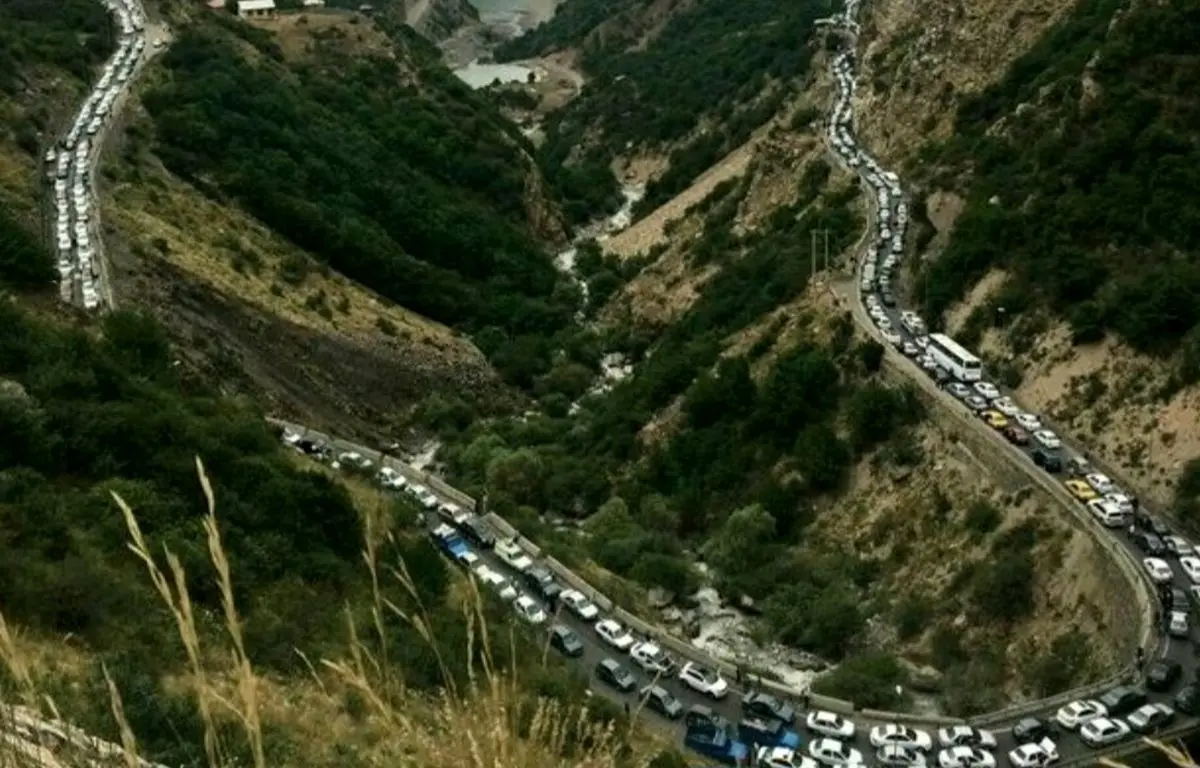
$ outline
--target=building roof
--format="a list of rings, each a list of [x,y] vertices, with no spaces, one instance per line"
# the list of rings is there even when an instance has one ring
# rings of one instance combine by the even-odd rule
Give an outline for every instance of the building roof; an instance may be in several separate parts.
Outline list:
[[[272,10],[276,8],[275,0],[238,0],[237,6],[239,11],[253,11]]]

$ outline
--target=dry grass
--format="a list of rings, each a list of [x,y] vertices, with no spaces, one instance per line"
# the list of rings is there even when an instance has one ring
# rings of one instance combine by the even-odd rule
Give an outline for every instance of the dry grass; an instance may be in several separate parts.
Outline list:
[[[393,46],[388,37],[364,16],[324,11],[307,11],[302,13],[291,13],[281,14],[274,19],[254,21],[254,25],[274,33],[286,58],[293,60],[304,58],[310,53],[316,39],[345,53],[357,56],[393,56]]]
[[[359,628],[347,613],[347,645],[343,658],[307,660],[313,686],[327,707],[345,700],[344,693],[354,692],[367,711],[353,717],[372,732],[374,764],[409,765],[427,768],[611,768],[632,763],[622,755],[625,742],[635,745],[634,754],[653,754],[637,748],[661,743],[592,722],[586,707],[569,707],[548,699],[531,700],[516,676],[495,668],[492,652],[494,639],[483,617],[482,600],[473,580],[468,582],[470,599],[462,602],[467,626],[468,683],[460,687],[449,673],[447,661],[438,654],[444,685],[434,696],[410,690],[379,649],[387,647],[384,625],[397,617],[413,629],[440,655],[426,612],[402,562],[386,563],[380,549],[391,535],[378,513],[365,513],[364,559],[374,585],[371,627]],[[142,561],[153,586],[175,621],[178,637],[186,653],[188,690],[193,695],[204,724],[204,750],[208,768],[232,768],[236,763],[230,738],[240,739],[255,768],[266,768],[269,759],[264,746],[264,724],[270,716],[273,682],[258,675],[246,653],[241,622],[234,599],[233,578],[220,534],[213,490],[198,459],[197,470],[209,508],[204,523],[209,556],[221,594],[225,638],[218,648],[204,648],[181,560],[167,548],[159,561],[143,537],[134,511],[114,493],[130,534],[130,550]],[[6,737],[0,747],[0,765],[29,765],[95,768],[97,753],[129,768],[147,768],[137,754],[136,738],[125,717],[120,692],[105,671],[109,695],[108,707],[120,733],[122,745],[102,745],[61,721],[44,728],[67,735],[79,749],[46,751],[64,739],[50,738],[46,744]],[[55,702],[39,690],[38,677],[20,643],[0,615],[0,654],[25,709],[7,708],[15,724],[31,718],[30,711],[43,713],[42,719],[60,720]],[[417,610],[408,612],[387,598],[380,582],[394,579],[412,598]],[[335,727],[334,713],[326,712],[324,722]]]
[[[304,328],[327,334],[340,334],[368,344],[387,345],[392,339],[380,326],[391,324],[395,340],[430,347],[449,359],[478,360],[482,355],[468,342],[455,336],[450,329],[390,302],[345,277],[320,267],[313,259],[234,206],[217,204],[160,168],[143,170],[155,177],[151,181],[118,184],[104,202],[104,219],[139,253],[175,264],[200,282]],[[283,278],[287,264],[304,265],[300,280]]]

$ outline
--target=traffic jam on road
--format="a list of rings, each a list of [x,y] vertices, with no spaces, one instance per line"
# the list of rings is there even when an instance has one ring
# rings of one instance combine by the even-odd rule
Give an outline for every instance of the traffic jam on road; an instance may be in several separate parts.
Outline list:
[[[1116,686],[1094,700],[1074,701],[1041,717],[1028,716],[992,732],[964,725],[945,726],[932,733],[901,723],[863,723],[834,712],[817,710],[800,711],[792,704],[766,692],[733,686],[715,671],[693,661],[673,657],[651,638],[640,637],[615,618],[607,615],[581,591],[565,587],[546,566],[530,555],[516,540],[499,539],[486,520],[407,476],[400,461],[385,457],[380,467],[350,445],[303,437],[298,431],[284,430],[285,444],[333,466],[373,478],[386,491],[408,494],[420,508],[433,542],[445,555],[510,606],[517,620],[546,631],[550,648],[591,670],[593,690],[661,724],[681,731],[684,745],[723,764],[746,764],[768,768],[832,768],[870,763],[891,768],[922,768],[935,761],[942,768],[991,768],[1000,754],[1015,768],[1041,768],[1080,754],[1082,747],[1104,748],[1141,735],[1153,734],[1200,711],[1200,689],[1189,680],[1173,701],[1170,696],[1185,674],[1183,665],[1169,657],[1153,661],[1143,686]],[[1079,741],[1063,740],[1074,731]]]
[[[68,303],[81,302],[86,309],[96,309],[102,300],[98,221],[98,215],[93,197],[93,166],[98,153],[103,131],[113,114],[114,103],[131,79],[145,49],[145,14],[136,0],[104,0],[105,7],[113,14],[120,35],[116,51],[104,66],[103,74],[84,102],[71,127],[56,146],[47,150],[44,157],[48,177],[52,180],[55,221],[55,237],[61,298]]]
[[[1164,638],[1153,658],[1138,649],[1143,678],[1137,685],[1118,685],[1092,699],[1078,700],[1005,722],[989,731],[961,723],[928,730],[897,722],[871,722],[809,707],[807,693],[796,697],[801,707],[769,693],[731,684],[718,672],[692,660],[675,658],[651,638],[638,636],[616,618],[607,615],[581,591],[569,588],[515,540],[499,540],[484,518],[410,479],[413,470],[386,456],[379,467],[351,445],[286,429],[283,440],[297,450],[373,478],[388,491],[409,494],[424,511],[432,540],[445,555],[511,606],[515,619],[546,631],[550,648],[590,670],[592,690],[655,722],[680,731],[685,746],[719,763],[775,768],[839,768],[871,764],[892,768],[994,768],[1002,759],[1015,768],[1039,768],[1074,761],[1142,735],[1156,734],[1200,713],[1200,691],[1191,644],[1170,640],[1191,638],[1192,600],[1200,597],[1200,549],[1178,535],[1077,453],[1069,450],[1051,429],[984,378],[981,360],[946,336],[929,332],[918,314],[897,308],[890,277],[902,258],[909,213],[899,180],[859,147],[853,135],[854,54],[846,50],[831,60],[839,96],[828,127],[831,146],[873,189],[878,207],[874,233],[860,268],[862,302],[884,339],[1029,458],[1032,470],[1060,477],[1066,490],[1131,551],[1142,553],[1147,577],[1159,587]],[[856,34],[857,0],[851,0],[842,14],[822,22]]]
[[[898,179],[858,145],[852,133],[852,109],[856,77],[854,52],[847,50],[835,56],[831,64],[839,95],[828,127],[828,138],[837,155],[873,189],[877,205],[875,228],[859,270],[859,292],[867,312],[885,341],[913,362],[982,421],[1023,452],[1038,470],[1058,478],[1069,494],[1088,511],[1096,523],[1113,532],[1139,558],[1159,597],[1160,628],[1164,635],[1159,658],[1147,661],[1139,648],[1137,662],[1150,662],[1140,686],[1114,688],[1096,700],[1071,702],[1057,712],[1053,722],[1064,732],[1075,732],[1083,744],[1096,748],[1113,745],[1139,734],[1153,733],[1176,720],[1178,714],[1200,714],[1200,690],[1190,643],[1193,639],[1190,619],[1194,602],[1200,601],[1200,547],[1173,532],[1166,523],[1140,506],[1137,498],[1092,466],[1083,455],[1070,449],[1039,415],[1025,410],[996,385],[984,379],[981,359],[946,335],[928,332],[925,321],[915,312],[898,308],[892,281],[893,272],[904,256],[904,235],[909,223],[909,210]],[[1012,735],[1019,745],[1007,754],[1010,763],[1021,768],[1051,764],[1061,759],[1049,724],[1033,719],[1016,724]],[[849,4],[840,25],[852,34],[858,29],[852,18],[856,8]]]
[[[1200,549],[1178,535],[1077,453],[1069,450],[1052,430],[985,379],[981,361],[945,335],[928,333],[918,314],[897,308],[890,277],[902,257],[909,212],[898,177],[857,146],[851,128],[855,77],[853,52],[842,52],[831,60],[839,95],[828,130],[833,150],[873,188],[878,206],[876,228],[861,266],[861,293],[865,307],[886,341],[912,360],[962,404],[1028,456],[1032,470],[1062,477],[1065,489],[1129,549],[1143,554],[1147,577],[1159,586],[1164,637],[1152,659],[1152,649],[1137,651],[1144,677],[1138,685],[1118,685],[1092,699],[1075,701],[1002,723],[990,731],[959,723],[928,731],[908,724],[871,722],[809,707],[807,693],[796,697],[801,707],[766,692],[728,683],[718,672],[692,660],[675,658],[651,638],[638,636],[616,618],[607,615],[581,591],[567,587],[514,540],[499,540],[484,519],[416,481],[388,456],[378,468],[357,448],[328,438],[315,441],[285,430],[284,441],[300,451],[375,478],[387,491],[409,494],[425,511],[431,538],[444,554],[510,605],[516,620],[546,631],[549,646],[590,672],[592,690],[642,717],[681,733],[685,746],[719,763],[775,768],[839,768],[871,764],[892,768],[995,768],[1002,759],[1015,768],[1040,768],[1081,759],[1141,735],[1156,734],[1200,713],[1200,691],[1191,644],[1171,640],[1189,638],[1192,600],[1200,597]],[[851,0],[842,15],[823,21],[855,34],[857,0]]]

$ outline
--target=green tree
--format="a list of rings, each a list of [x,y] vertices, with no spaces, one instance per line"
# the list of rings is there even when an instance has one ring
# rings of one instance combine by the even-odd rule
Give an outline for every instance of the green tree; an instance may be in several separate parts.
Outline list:
[[[518,449],[496,455],[489,461],[486,472],[487,487],[490,498],[506,498],[517,504],[535,504],[539,501],[545,470],[544,462],[537,452],[530,449]]]
[[[775,519],[761,506],[756,504],[738,509],[731,514],[703,549],[706,560],[720,575],[723,581],[744,591],[752,582],[749,572],[757,569],[747,568],[747,564],[769,562],[778,549]]]

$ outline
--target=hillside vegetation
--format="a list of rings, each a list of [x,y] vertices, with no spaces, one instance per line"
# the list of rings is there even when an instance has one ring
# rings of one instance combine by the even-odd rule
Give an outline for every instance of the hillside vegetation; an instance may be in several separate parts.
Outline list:
[[[227,196],[276,231],[346,275],[407,308],[464,330],[494,328],[510,339],[554,332],[570,322],[574,297],[556,291],[558,277],[534,231],[536,222],[549,237],[553,222],[520,133],[449,74],[437,61],[435,50],[404,28],[391,31],[402,42],[381,55],[353,55],[335,44],[319,48],[316,55],[283,67],[282,53],[272,35],[233,21],[216,27],[206,21],[184,29],[163,60],[162,71],[141,97],[154,122],[155,151],[167,168],[209,194]]]
[[[935,72],[976,61],[971,51],[930,33],[915,40],[884,11],[874,15],[875,23],[892,25],[877,57],[867,56],[868,79],[873,85],[870,138],[908,159],[923,198],[917,217],[928,214],[918,245],[932,248],[909,277],[913,294],[958,337],[979,349],[1028,406],[1045,411],[1158,505],[1172,504],[1183,464],[1195,455],[1200,435],[1193,427],[1200,404],[1195,301],[1197,245],[1190,213],[1195,195],[1196,99],[1184,83],[1197,67],[1189,36],[1195,31],[1196,9],[1187,3],[1170,2],[1151,6],[1089,0],[1057,9],[1031,0],[1017,9],[993,9],[958,36],[984,37],[1010,13],[1040,19],[1009,45],[989,48],[994,74],[975,76],[976,88],[942,88],[922,63],[937,51]],[[887,128],[924,122],[954,128],[916,153],[895,146],[897,131]],[[899,68],[890,63],[900,51],[912,51],[912,61]],[[879,92],[880,83],[891,83],[891,93]]]
[[[474,732],[514,766],[547,765],[591,748],[585,766],[645,765],[652,743],[629,731],[622,715],[599,701],[584,707],[585,683],[558,662],[545,659],[535,637],[512,625],[498,599],[476,597],[415,525],[416,507],[377,495],[351,480],[352,493],[325,473],[284,454],[256,408],[211,394],[179,374],[164,330],[143,313],[111,312],[93,333],[30,314],[8,296],[0,304],[0,555],[0,692],[5,700],[47,710],[115,743],[132,733],[143,756],[172,765],[273,765],[301,758],[307,766],[375,765],[381,757],[419,750],[428,766],[462,766],[469,750],[447,748],[438,734]],[[114,497],[136,510],[136,534]],[[166,572],[147,580],[147,558]],[[206,477],[197,483],[197,457],[204,457]],[[119,711],[111,708],[111,691],[125,700]],[[213,518],[209,494],[216,498],[221,517]]]
[[[612,184],[600,183],[614,160],[649,153],[670,154],[669,167],[650,183],[635,213],[643,216],[687,187],[696,176],[747,139],[751,133],[773,115],[788,96],[793,95],[809,73],[813,21],[828,10],[821,2],[780,3],[773,0],[754,0],[735,4],[706,0],[685,4],[654,3],[647,6],[609,0],[569,0],[551,21],[499,48],[496,58],[522,58],[570,47],[581,50],[581,64],[589,79],[581,95],[551,117],[540,156],[551,177],[559,179],[573,216],[611,203]]]
[[[219,395],[177,363],[187,350],[173,346],[163,328],[142,311],[117,311],[88,326],[37,290],[53,260],[37,233],[39,138],[27,148],[6,131],[0,138],[4,214],[0,221],[0,537],[0,698],[62,717],[118,744],[134,738],[140,755],[167,764],[217,767],[297,764],[345,767],[414,758],[433,768],[472,765],[471,744],[483,745],[493,764],[525,768],[573,763],[601,768],[647,765],[658,747],[603,702],[584,703],[584,684],[509,620],[503,607],[475,594],[414,525],[416,509],[372,492],[361,481],[342,481],[282,450],[253,402]],[[4,127],[51,131],[95,73],[57,69],[82,54],[93,67],[103,56],[71,1],[54,13],[26,4],[0,3],[6,88],[0,108],[18,118]],[[65,767],[98,764],[66,749],[56,756]],[[26,762],[19,743],[5,742],[4,762]],[[655,766],[678,766],[678,757],[667,752]],[[206,479],[198,482],[196,457],[204,459]],[[108,29],[96,3],[96,30]],[[445,734],[473,737],[449,746]],[[132,507],[128,519],[114,496]]]
[[[1128,586],[1105,577],[1104,557],[1088,535],[1046,511],[1046,499],[1008,493],[971,462],[955,461],[959,448],[929,420],[915,393],[879,372],[883,348],[856,335],[849,315],[834,308],[811,270],[810,234],[828,228],[832,257],[845,252],[861,231],[860,194],[847,175],[823,162],[803,127],[765,140],[744,174],[723,182],[670,227],[669,239],[650,253],[650,262],[600,313],[601,338],[637,362],[632,375],[605,392],[588,394],[589,371],[564,361],[538,382],[540,413],[480,421],[438,402],[425,413],[446,444],[439,456],[461,488],[487,492],[490,506],[547,549],[633,605],[639,588],[659,587],[682,597],[706,581],[695,563],[703,559],[723,595],[750,596],[763,614],[760,636],[845,663],[844,670],[820,681],[819,689],[875,706],[905,706],[894,690],[910,676],[894,655],[934,668],[946,710],[971,714],[1019,697],[1063,688],[1112,668],[1118,655],[1108,634],[1120,623],[1106,597]],[[661,295],[673,286],[653,273],[668,260],[688,275],[695,294],[668,313],[645,313],[630,290]],[[579,264],[599,259],[599,248],[583,247]],[[562,523],[579,519],[581,536]]]
[[[1200,250],[1198,221],[1190,201],[1200,187],[1196,130],[1200,101],[1187,85],[1200,64],[1191,44],[1200,28],[1198,10],[1183,2],[1140,8],[1113,22],[1122,2],[1084,0],[1070,18],[1015,63],[1005,78],[959,107],[955,135],[935,159],[973,171],[970,197],[947,247],[930,272],[925,304],[936,317],[991,268],[1005,268],[1009,282],[996,302],[1016,315],[1044,301],[1070,319],[1077,342],[1091,342],[1112,330],[1140,351],[1171,352],[1200,320],[1200,266],[1190,255]]]

